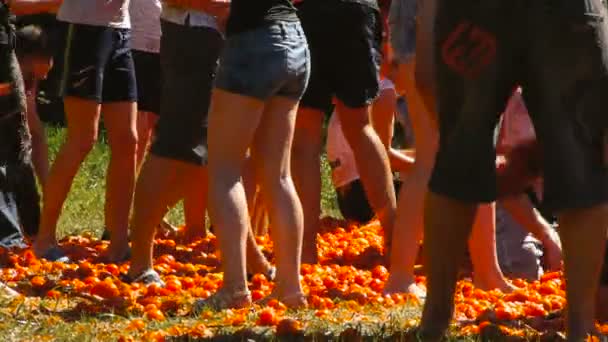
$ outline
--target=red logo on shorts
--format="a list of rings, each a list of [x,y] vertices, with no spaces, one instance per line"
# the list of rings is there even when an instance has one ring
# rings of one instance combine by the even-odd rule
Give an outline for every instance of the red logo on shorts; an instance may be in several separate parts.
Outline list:
[[[477,78],[484,68],[490,64],[494,59],[496,55],[496,49],[497,43],[494,35],[466,21],[459,24],[449,35],[442,46],[442,57],[444,61],[451,69],[467,78],[473,79]]]

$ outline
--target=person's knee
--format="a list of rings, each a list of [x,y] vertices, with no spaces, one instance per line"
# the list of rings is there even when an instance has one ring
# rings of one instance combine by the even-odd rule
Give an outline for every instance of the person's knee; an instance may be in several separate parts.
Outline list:
[[[295,158],[299,158],[318,155],[321,151],[322,145],[321,133],[322,125],[322,113],[314,110],[306,109],[300,109],[297,117],[292,148],[292,154]]]
[[[86,156],[93,148],[97,142],[98,136],[96,131],[82,131],[75,134],[70,134],[71,132],[68,133],[68,138],[66,143],[71,148],[71,152],[79,156]]]
[[[290,174],[286,172],[275,172],[274,170],[264,169],[263,183],[262,187],[264,190],[264,194],[272,201],[273,199],[282,198],[287,194],[288,194],[292,191],[295,191],[295,187],[292,178]]]
[[[349,144],[355,153],[359,153],[359,152],[364,145],[372,144],[375,142],[381,145],[383,144],[379,139],[375,131],[370,122],[365,123],[365,122],[360,121],[343,125],[342,129],[345,136]]]
[[[110,140],[110,147],[112,150],[113,156],[121,157],[130,158],[134,155],[137,148],[138,142],[138,135],[136,130],[126,130],[118,134],[113,134]]]

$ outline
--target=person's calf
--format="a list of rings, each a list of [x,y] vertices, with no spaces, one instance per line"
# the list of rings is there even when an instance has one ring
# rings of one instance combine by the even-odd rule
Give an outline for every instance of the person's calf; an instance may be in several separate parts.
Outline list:
[[[318,260],[316,239],[320,225],[321,205],[321,160],[322,144],[321,133],[324,115],[322,111],[309,108],[300,107],[297,115],[291,154],[291,173],[301,203],[304,216],[304,228],[302,250],[302,263],[315,264]]]
[[[136,187],[131,225],[132,254],[129,275],[136,278],[141,273],[152,268],[152,245],[157,226],[167,212],[167,208],[175,204],[180,195],[175,186],[179,179],[186,179],[177,172],[178,168],[174,161],[152,155],[144,164]]]
[[[383,226],[385,234],[385,246],[390,248],[396,210],[396,197],[393,184],[393,179],[385,147],[370,123],[368,107],[356,108],[351,108],[339,103],[337,109],[341,119],[343,132],[354,153],[356,162],[366,194],[372,207],[375,211]]]
[[[476,214],[477,205],[463,202],[449,198],[445,196],[429,192],[426,198],[424,220],[425,220],[424,245],[425,266],[427,270],[427,296],[422,316],[421,329],[425,336],[425,340],[433,341],[442,337],[445,333],[452,317],[454,305],[454,295],[459,267],[463,258],[467,240],[470,234]]]
[[[596,307],[598,308],[596,316],[597,320],[601,322],[608,322],[608,284],[604,284],[599,287],[598,292],[596,303]]]
[[[560,233],[563,248],[566,282],[566,294],[568,303],[567,310],[567,331],[569,340],[581,339],[594,330],[595,308],[595,295],[599,286],[601,269],[604,258],[604,253],[606,246],[606,228],[608,224],[608,205],[604,204],[590,208],[582,209],[566,210],[559,215]],[[585,231],[580,231],[583,226]]]

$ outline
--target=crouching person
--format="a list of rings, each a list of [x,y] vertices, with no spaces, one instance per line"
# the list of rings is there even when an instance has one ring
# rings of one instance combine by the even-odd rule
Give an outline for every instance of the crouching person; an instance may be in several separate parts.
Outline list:
[[[26,121],[26,101],[23,80],[15,52],[16,38],[14,27],[11,22],[13,18],[6,1],[0,1],[0,196],[3,200],[0,204],[0,215],[3,219],[0,228],[0,246],[5,247],[11,247],[21,245],[23,232],[32,235],[36,233],[38,226],[40,213],[39,206],[39,200],[31,158],[31,139]],[[57,1],[43,1],[35,3],[16,1],[10,3],[19,14],[25,14],[55,10]],[[0,282],[0,294],[13,295],[18,294]]]

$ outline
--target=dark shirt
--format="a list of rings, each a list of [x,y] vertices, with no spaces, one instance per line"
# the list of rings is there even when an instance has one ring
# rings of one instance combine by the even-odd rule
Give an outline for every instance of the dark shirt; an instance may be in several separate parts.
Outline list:
[[[290,0],[232,0],[227,26],[227,36],[255,29],[275,22],[284,21],[297,21],[296,9],[292,4]]]

